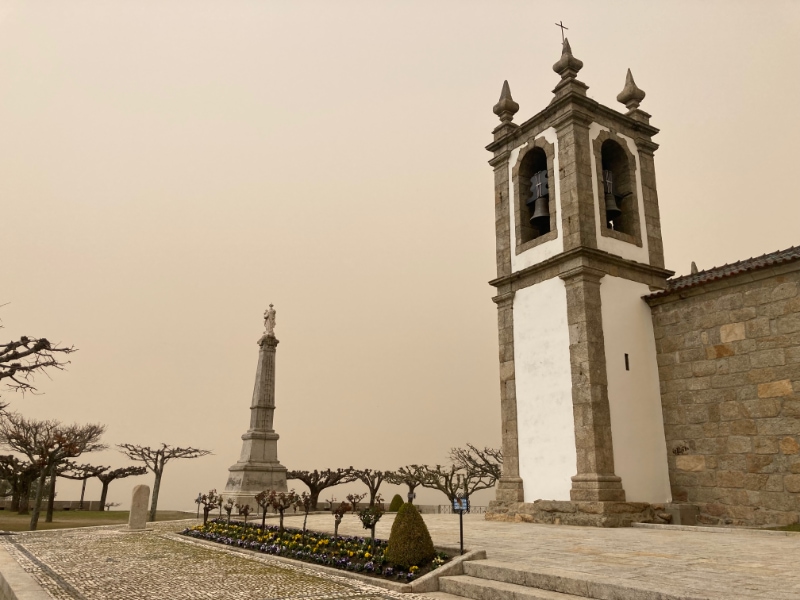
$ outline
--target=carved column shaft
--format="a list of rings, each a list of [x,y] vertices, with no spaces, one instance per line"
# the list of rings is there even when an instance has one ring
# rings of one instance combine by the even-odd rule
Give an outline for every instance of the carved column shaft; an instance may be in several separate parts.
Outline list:
[[[250,431],[268,432],[273,430],[273,420],[275,405],[275,370],[276,348],[279,342],[274,336],[264,335],[259,342],[260,349],[254,391],[251,406]]]

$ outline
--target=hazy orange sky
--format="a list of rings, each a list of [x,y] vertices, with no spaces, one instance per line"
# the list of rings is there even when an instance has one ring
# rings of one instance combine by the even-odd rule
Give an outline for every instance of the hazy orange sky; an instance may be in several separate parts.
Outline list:
[[[489,280],[495,276],[493,175],[485,148],[498,121],[491,111],[507,78],[522,122],[546,106],[559,77],[550,68],[560,55],[561,35],[554,22],[563,20],[590,97],[615,109],[628,67],[647,94],[642,106],[660,132],[656,164],[667,267],[686,274],[693,259],[701,269],[799,244],[800,2],[601,2],[421,1],[417,2],[119,1],[24,2],[0,2],[0,235],[4,252],[0,296],[3,337],[42,336],[78,347],[68,371],[38,378],[41,397],[4,393],[12,408],[32,417],[108,424],[107,442],[190,445],[214,451],[214,456],[167,465],[159,508],[189,508],[198,491],[223,487],[248,423],[263,310],[272,302],[277,310],[277,426],[280,459],[288,468],[373,467],[442,462],[454,444],[500,445],[496,317]],[[112,483],[109,500],[127,505],[132,484],[152,482],[149,476]],[[114,450],[80,459],[116,467],[129,464]],[[61,482],[59,499],[77,498],[78,485]],[[422,502],[444,502],[443,495],[419,493]],[[89,484],[88,498],[100,496],[97,480]]]

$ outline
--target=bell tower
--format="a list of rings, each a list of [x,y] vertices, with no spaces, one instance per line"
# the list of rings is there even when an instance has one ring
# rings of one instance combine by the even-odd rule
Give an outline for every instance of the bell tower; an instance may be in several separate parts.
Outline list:
[[[642,297],[665,286],[671,271],[665,270],[654,167],[655,129],[639,106],[645,95],[628,71],[624,88],[617,98],[628,109],[624,114],[587,97],[587,86],[576,78],[583,65],[572,53],[568,39],[563,41],[562,55],[552,68],[560,77],[548,106],[520,125],[512,122],[519,108],[506,81],[494,111],[501,120],[488,147],[495,176],[495,207],[497,278],[490,282],[497,292],[504,471],[487,518],[596,525],[621,525],[650,517],[652,504],[671,500],[651,313]]]

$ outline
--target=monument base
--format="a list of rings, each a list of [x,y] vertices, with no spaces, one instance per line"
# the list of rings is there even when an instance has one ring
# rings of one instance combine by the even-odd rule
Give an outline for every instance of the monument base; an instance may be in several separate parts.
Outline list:
[[[280,492],[288,491],[286,474],[288,469],[279,463],[251,463],[238,463],[229,468],[229,477],[223,495],[224,499],[233,498],[237,504],[249,504],[254,514],[257,508],[255,496],[263,491],[274,490]]]
[[[630,502],[604,502],[558,501],[538,500],[532,503],[520,502],[504,502],[495,500],[490,502],[485,518],[493,521],[522,522],[602,527],[626,527],[639,522],[662,522],[656,515],[656,507],[648,503]]]

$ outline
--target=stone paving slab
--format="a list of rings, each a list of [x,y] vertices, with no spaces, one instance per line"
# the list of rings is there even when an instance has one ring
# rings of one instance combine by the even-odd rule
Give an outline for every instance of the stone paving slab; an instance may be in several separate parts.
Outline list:
[[[726,531],[724,535],[711,531],[629,528],[603,529],[583,527],[485,521],[482,515],[466,515],[464,525],[465,547],[485,549],[489,560],[500,560],[524,568],[553,569],[585,575],[595,574],[635,582],[639,585],[717,600],[800,600],[800,569],[796,566],[800,555],[800,535],[768,535],[758,531]],[[459,535],[457,515],[422,515],[436,545],[458,545]],[[347,514],[339,530],[341,534],[362,536],[366,534],[356,517]],[[328,515],[311,515],[308,520],[308,528],[333,532],[333,518]],[[385,515],[378,524],[376,536],[387,538],[395,515]],[[286,517],[286,526],[302,526],[302,517]]]
[[[425,599],[419,595],[395,593],[345,578],[321,573],[310,567],[290,565],[267,556],[246,556],[222,545],[212,547],[202,546],[175,538],[172,534],[183,529],[188,522],[149,523],[147,532],[130,532],[125,525],[21,533],[3,537],[0,543],[53,599],[60,600],[193,600],[207,598],[217,600],[289,600],[299,598],[310,600],[372,600]]]

